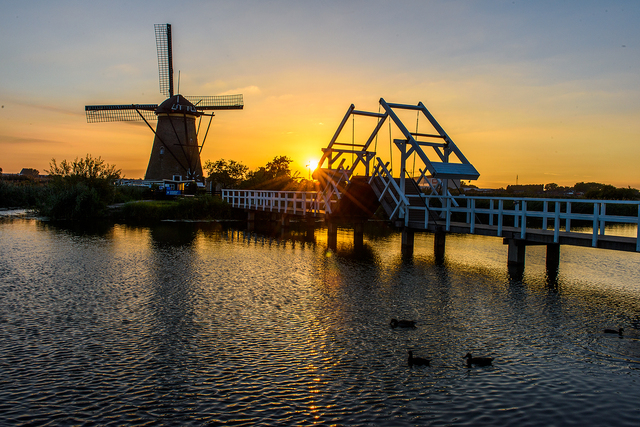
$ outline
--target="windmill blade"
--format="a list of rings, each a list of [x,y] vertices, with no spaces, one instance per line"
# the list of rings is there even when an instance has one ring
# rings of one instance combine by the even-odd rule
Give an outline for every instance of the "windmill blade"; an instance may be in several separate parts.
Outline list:
[[[204,96],[183,96],[199,110],[214,110],[237,109],[243,109],[243,97],[242,93],[237,95]]]
[[[168,98],[173,96],[174,92],[173,83],[172,43],[171,36],[171,24],[154,24],[156,40],[158,61],[160,92]]]
[[[132,104],[128,105],[91,105],[85,106],[86,117],[88,123],[104,122],[125,121],[157,120],[157,115],[154,113],[158,106],[157,104]]]

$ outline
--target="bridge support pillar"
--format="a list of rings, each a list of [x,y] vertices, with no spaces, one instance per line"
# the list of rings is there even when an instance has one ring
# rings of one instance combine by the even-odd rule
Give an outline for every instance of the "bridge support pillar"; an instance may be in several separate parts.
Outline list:
[[[436,264],[442,264],[444,261],[445,252],[446,234],[444,230],[440,229],[435,232],[434,237],[434,253]]]
[[[517,239],[508,239],[508,265],[515,266],[524,266],[525,262],[526,245],[525,241]]]
[[[329,221],[327,223],[327,228],[328,232],[327,243],[330,250],[336,251],[337,249],[337,225],[335,222]]]
[[[305,229],[305,241],[311,242],[314,240],[315,234],[315,221],[313,217],[309,216],[308,215],[305,219],[304,223]]]
[[[255,212],[253,211],[247,211],[247,230],[251,232],[255,230]]]
[[[402,228],[401,247],[401,253],[405,255],[413,255],[415,231],[407,227]]]
[[[354,249],[357,250],[361,250],[364,246],[364,223],[362,222],[356,222],[354,225]]]
[[[559,267],[560,255],[560,244],[548,244],[546,252],[546,266],[547,272],[557,273]]]
[[[280,217],[280,225],[283,227],[289,227],[290,223],[290,219],[289,215],[286,214],[282,214]]]

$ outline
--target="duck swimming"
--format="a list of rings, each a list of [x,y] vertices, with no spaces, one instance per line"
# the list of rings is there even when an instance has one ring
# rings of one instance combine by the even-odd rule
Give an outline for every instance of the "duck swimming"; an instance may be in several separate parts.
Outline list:
[[[430,360],[420,357],[414,357],[412,351],[408,351],[409,356],[408,357],[408,362],[409,366],[429,366],[430,364]]]
[[[624,329],[622,328],[617,329],[619,330],[611,329],[606,329],[605,328],[604,333],[614,334],[618,334],[619,336],[623,336],[623,333]]]
[[[415,328],[416,326],[415,321],[405,320],[401,320],[391,319],[390,324],[391,328],[401,327],[402,328]]]
[[[463,357],[467,359],[467,366],[471,368],[471,365],[483,366],[487,366],[491,365],[494,358],[486,357],[472,357],[471,353],[468,353]]]

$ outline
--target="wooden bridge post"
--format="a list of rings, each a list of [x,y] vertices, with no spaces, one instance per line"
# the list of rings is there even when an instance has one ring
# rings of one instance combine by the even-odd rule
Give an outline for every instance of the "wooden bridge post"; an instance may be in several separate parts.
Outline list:
[[[251,232],[255,230],[255,211],[248,210],[247,213],[247,230]]]
[[[364,246],[364,223],[360,221],[359,221],[354,224],[354,248],[356,251],[361,250]]]
[[[519,266],[524,266],[525,262],[526,245],[525,241],[518,239],[506,239],[508,244],[508,265]]]
[[[310,242],[314,240],[315,234],[315,220],[312,216],[307,216],[305,219],[304,223],[305,231],[305,241],[306,241]]]
[[[401,253],[405,255],[409,255],[413,254],[414,244],[414,234],[415,234],[414,230],[407,227],[403,227],[402,231],[401,246]]]
[[[560,244],[555,243],[546,245],[547,246],[546,255],[546,268],[548,272],[553,272],[557,273],[559,267],[560,253]]]
[[[435,259],[437,264],[441,264],[444,262],[445,250],[446,237],[446,233],[443,229],[439,228],[434,235],[434,253]]]
[[[336,223],[332,221],[328,221],[327,224],[328,235],[327,240],[327,244],[329,248],[330,249],[334,251],[338,250],[337,249],[337,225]]]

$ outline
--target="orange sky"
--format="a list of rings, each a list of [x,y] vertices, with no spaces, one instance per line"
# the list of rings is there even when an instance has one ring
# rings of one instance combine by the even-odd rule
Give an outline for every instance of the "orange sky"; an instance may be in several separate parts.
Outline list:
[[[597,2],[477,2],[351,1],[301,2],[285,1],[189,2],[188,8],[175,2],[114,2],[108,4],[63,2],[5,4],[0,24],[0,167],[8,174],[27,166],[45,172],[51,159],[72,159],[89,153],[119,167],[127,178],[144,176],[154,136],[144,123],[85,123],[84,104],[161,103],[153,23],[172,23],[175,75],[180,70],[180,93],[187,95],[244,94],[245,110],[217,112],[202,153],[202,160],[233,159],[255,169],[281,154],[294,159],[293,168],[306,176],[309,159],[318,159],[352,102],[358,109],[378,112],[378,99],[412,105],[422,101],[480,173],[477,185],[488,188],[519,184],[554,182],[563,185],[592,181],[640,188],[640,173],[637,164],[640,154],[640,45],[640,2],[611,2],[605,7]],[[377,148],[381,156],[389,153],[389,141],[381,137]]]

